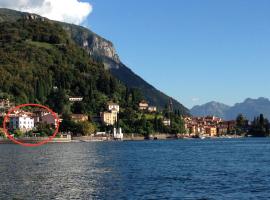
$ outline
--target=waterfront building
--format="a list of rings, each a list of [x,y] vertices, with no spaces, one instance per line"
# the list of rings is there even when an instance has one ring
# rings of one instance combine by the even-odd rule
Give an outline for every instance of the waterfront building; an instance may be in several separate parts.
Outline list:
[[[108,126],[109,125],[115,125],[118,120],[118,111],[115,109],[112,110],[108,112],[102,112],[101,114],[101,118],[102,122]]]
[[[220,136],[228,134],[228,127],[225,125],[221,124],[217,126],[217,131],[219,136]]]
[[[29,113],[20,113],[20,114],[10,117],[9,128],[14,130],[18,129],[24,132],[31,131],[29,130],[33,130],[34,126],[34,118],[30,115],[27,114]]]
[[[39,123],[48,124],[55,127],[57,126],[57,119],[55,119],[55,117],[52,113],[45,109],[41,108],[37,109],[36,109],[33,111],[34,115],[34,120],[35,124]],[[58,116],[57,113],[56,115]]]
[[[49,114],[44,115],[39,118],[39,123],[47,124],[52,126],[57,127],[57,120],[53,114],[49,113]]]
[[[36,109],[33,111],[34,115],[34,122],[36,123],[40,122],[40,118],[50,113],[50,112],[45,109],[41,108],[37,108],[39,109]]]
[[[235,120],[231,120],[229,121],[224,121],[219,124],[218,129],[218,133],[221,135],[232,133],[235,131],[236,126],[236,122]]]
[[[113,136],[115,140],[123,140],[123,137],[122,128],[117,128],[119,129],[114,128],[113,131]]]
[[[205,117],[185,117],[184,119],[186,132],[191,135],[206,135],[212,137],[219,135],[222,135],[227,134],[228,130],[231,129],[234,123],[230,122],[224,122],[221,118],[213,116],[207,116]],[[229,127],[230,125],[230,129]]]
[[[118,114],[120,110],[120,106],[117,104],[112,102],[108,102],[107,105],[107,111],[103,112],[100,113],[100,118],[102,123],[106,124],[107,126],[110,125],[115,125],[118,120]]]
[[[205,127],[205,134],[211,137],[216,137],[217,135],[217,128],[215,127]]]

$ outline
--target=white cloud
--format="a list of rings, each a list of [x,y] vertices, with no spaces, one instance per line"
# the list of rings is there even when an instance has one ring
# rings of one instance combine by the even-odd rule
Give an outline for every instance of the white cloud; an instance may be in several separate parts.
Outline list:
[[[35,13],[53,20],[61,21],[71,23],[78,24],[82,24],[90,13],[92,12],[92,7],[90,3],[86,2],[81,2],[78,0],[0,0],[0,7],[13,9],[25,12]]]
[[[198,102],[200,99],[196,97],[194,97],[190,100],[193,102]]]

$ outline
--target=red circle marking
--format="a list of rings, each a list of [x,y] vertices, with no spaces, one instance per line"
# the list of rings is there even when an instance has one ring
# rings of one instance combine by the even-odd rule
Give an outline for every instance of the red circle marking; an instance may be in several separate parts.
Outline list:
[[[7,114],[4,118],[3,123],[3,130],[5,134],[8,138],[9,139],[15,143],[26,147],[35,147],[43,145],[51,141],[52,141],[52,139],[56,137],[56,136],[59,131],[60,121],[56,114],[49,108],[45,106],[38,104],[23,104],[18,106],[17,106],[9,110]],[[51,136],[47,139],[37,143],[32,144],[28,143],[21,142],[17,140],[12,136],[11,136],[6,127],[6,122],[9,117],[10,114],[15,111],[23,107],[27,107],[26,106],[36,107],[40,107],[45,109],[50,112],[55,119],[56,119],[57,123],[57,127],[56,127],[54,132],[52,136]]]

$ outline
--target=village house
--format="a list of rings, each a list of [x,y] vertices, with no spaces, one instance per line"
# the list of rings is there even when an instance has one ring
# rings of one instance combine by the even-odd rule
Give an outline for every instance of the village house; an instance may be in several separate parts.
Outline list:
[[[39,122],[39,118],[50,113],[50,112],[43,108],[37,108],[39,109],[35,109],[33,112],[35,121],[35,123]]]
[[[207,125],[212,125],[216,126],[217,125],[223,121],[221,118],[213,116],[208,116],[204,118],[204,122],[205,121]]]
[[[157,107],[155,106],[149,106],[148,102],[144,100],[140,102],[139,105],[139,110],[143,111],[147,111],[151,113],[157,112]]]
[[[205,128],[204,126],[192,125],[188,125],[184,128],[186,129],[186,133],[188,133],[190,135],[196,135],[205,134]]]
[[[45,109],[35,109],[37,110],[33,111],[34,115],[34,120],[35,124],[40,123],[46,124],[56,127],[57,125],[57,120],[54,115]],[[57,114],[56,114],[58,118],[59,118]]]
[[[113,110],[109,112],[102,112],[101,114],[101,118],[102,122],[108,126],[109,125],[115,125],[118,120],[118,115],[117,110]]]
[[[107,105],[108,107],[108,111],[116,110],[119,114],[120,108],[120,106],[118,104],[111,102],[110,101]]]
[[[219,124],[217,128],[218,128],[218,134],[220,135],[224,135],[232,133],[235,131],[236,123],[236,121],[235,120],[231,120],[229,121],[224,121]]]
[[[217,131],[219,136],[220,136],[228,134],[228,127],[226,125],[220,124],[217,126]]]
[[[117,123],[118,119],[118,114],[120,110],[120,106],[117,104],[110,102],[107,104],[108,108],[107,106],[108,111],[102,112],[100,114],[101,119],[102,123],[106,124],[107,126],[110,125],[115,125]]]
[[[163,121],[162,121],[164,126],[170,126],[171,124],[171,120],[166,118],[164,118]]]
[[[186,132],[190,135],[195,135],[204,134],[205,132],[205,123],[203,118],[201,117],[188,117],[184,118]]]
[[[32,115],[29,115],[29,113],[20,112],[20,113],[11,117],[10,118],[9,124],[9,128],[14,130],[18,129],[24,132],[28,132],[27,131],[33,130],[34,126],[34,119]]]
[[[213,116],[208,116],[206,117],[188,117],[184,118],[186,132],[191,135],[206,135],[212,137],[214,137],[220,134],[219,132],[222,131],[223,134],[225,131],[221,125],[223,122],[223,120],[221,118]]]
[[[89,119],[88,115],[82,114],[71,114],[71,116],[70,116],[72,121],[77,122],[84,122],[89,120]]]
[[[7,109],[11,107],[11,103],[10,103],[9,99],[0,99],[0,109]]]
[[[147,110],[149,105],[146,101],[141,101],[139,104],[139,110]]]
[[[217,128],[215,127],[205,127],[205,135],[207,135],[211,137],[216,137],[217,135]]]
[[[57,119],[53,116],[54,115],[50,113],[46,115],[40,117],[39,122],[40,123],[46,124],[56,127],[57,125]]]
[[[149,112],[152,113],[157,112],[157,107],[153,106],[149,106],[148,109]]]
[[[69,97],[69,101],[72,102],[79,102],[83,101],[83,97]]]

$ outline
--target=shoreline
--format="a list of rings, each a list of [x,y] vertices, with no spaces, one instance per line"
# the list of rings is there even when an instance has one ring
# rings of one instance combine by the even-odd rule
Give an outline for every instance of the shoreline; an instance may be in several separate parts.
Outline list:
[[[166,135],[166,138],[164,134],[160,135],[155,135],[154,137],[146,138],[142,136],[137,136],[133,137],[129,136],[130,137],[124,137],[123,140],[114,140],[113,138],[107,137],[101,137],[85,136],[81,137],[65,138],[54,138],[50,141],[47,143],[70,143],[97,142],[119,141],[143,141],[162,140],[162,141],[169,140],[202,140],[229,139],[236,139],[245,138],[249,138],[251,137],[241,136],[230,136],[210,137],[202,138],[182,137],[170,136]],[[19,141],[25,143],[37,143],[45,140],[49,138],[43,137],[45,138],[24,138],[16,139]],[[3,144],[15,144],[14,142],[8,139],[6,139],[0,138],[0,145]]]

